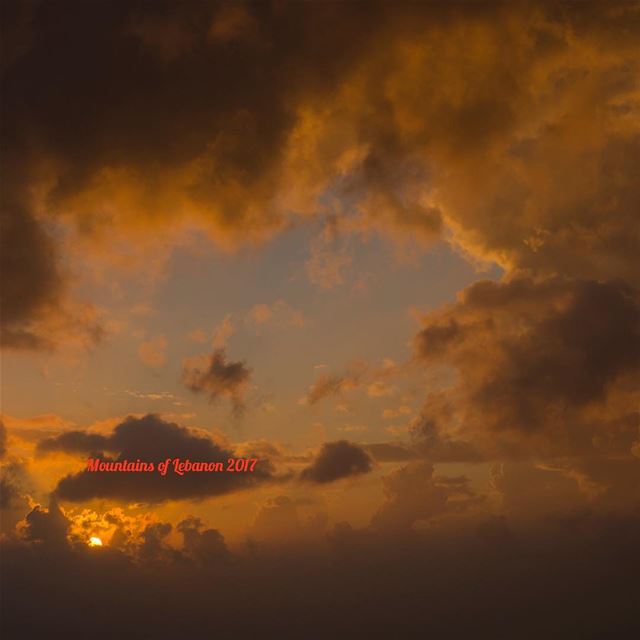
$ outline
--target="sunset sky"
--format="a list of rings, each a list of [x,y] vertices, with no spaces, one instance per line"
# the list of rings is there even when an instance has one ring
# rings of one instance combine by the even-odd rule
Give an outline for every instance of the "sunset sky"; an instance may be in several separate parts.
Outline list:
[[[0,282],[2,334],[2,571],[7,638],[38,637],[52,627],[80,637],[89,624],[99,637],[145,637],[177,637],[216,628],[221,638],[293,633],[293,637],[460,637],[634,637],[640,530],[640,179],[640,4],[636,2],[165,2],[86,0],[2,1],[2,278]],[[260,459],[253,474],[92,474],[85,471],[87,457],[158,461],[170,457],[225,461],[233,455]],[[160,624],[151,601],[176,610],[170,622]],[[101,591],[82,594],[81,579]],[[87,611],[106,596],[95,619]]]

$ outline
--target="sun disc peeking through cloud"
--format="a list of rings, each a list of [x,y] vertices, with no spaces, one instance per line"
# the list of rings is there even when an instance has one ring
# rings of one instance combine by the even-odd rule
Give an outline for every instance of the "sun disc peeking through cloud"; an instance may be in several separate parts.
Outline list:
[[[89,546],[94,547],[99,546],[103,546],[103,542],[102,542],[101,538],[92,536],[89,541]]]

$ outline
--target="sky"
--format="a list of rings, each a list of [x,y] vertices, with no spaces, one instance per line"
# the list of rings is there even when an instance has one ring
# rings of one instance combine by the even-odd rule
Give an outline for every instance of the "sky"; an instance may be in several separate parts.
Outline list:
[[[632,637],[637,629],[637,541],[640,530],[640,302],[638,270],[640,190],[640,5],[636,2],[322,2],[6,0],[2,8],[1,358],[1,564],[5,637],[36,637],[55,627],[64,634],[132,637],[180,638],[213,629],[222,637],[293,634],[311,638],[392,636],[527,637]],[[174,457],[199,461],[257,458],[252,473],[91,473],[86,459],[160,461]]]

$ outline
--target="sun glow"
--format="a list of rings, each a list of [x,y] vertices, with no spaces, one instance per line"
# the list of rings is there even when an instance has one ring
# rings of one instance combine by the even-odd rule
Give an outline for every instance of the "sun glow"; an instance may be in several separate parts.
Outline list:
[[[103,546],[102,540],[98,537],[90,537],[89,544],[89,546],[95,547],[96,546]]]

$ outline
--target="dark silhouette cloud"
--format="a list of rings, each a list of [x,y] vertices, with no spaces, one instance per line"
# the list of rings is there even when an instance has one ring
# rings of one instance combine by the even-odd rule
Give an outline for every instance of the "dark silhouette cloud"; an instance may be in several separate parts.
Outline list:
[[[222,462],[225,469],[229,458],[237,457],[234,452],[223,447],[205,435],[163,420],[153,414],[140,418],[130,417],[116,427],[109,436],[94,438],[91,433],[73,432],[42,441],[38,448],[41,453],[51,451],[84,452],[106,461],[137,461],[154,462],[156,471],[136,473],[83,471],[63,477],[58,483],[55,492],[59,499],[78,502],[99,498],[140,501],[153,503],[167,500],[200,499],[254,487],[261,483],[276,480],[273,467],[268,459],[260,458],[253,473],[201,472],[179,475],[170,470],[164,477],[157,472],[157,465],[168,458],[194,462]],[[113,458],[94,451],[95,444],[101,444],[104,450],[117,453]]]
[[[183,562],[201,543],[185,539],[172,560],[157,566],[153,558],[135,557],[112,548],[58,547],[33,542],[2,540],[3,578],[1,622],[5,638],[40,637],[53,623],[60,634],[81,636],[89,626],[97,639],[146,635],[162,639],[202,633],[216,625],[221,637],[295,634],[306,638],[393,637],[421,638],[426,627],[435,635],[449,638],[502,637],[514,628],[526,640],[544,637],[552,623],[554,633],[564,637],[635,637],[640,629],[633,605],[640,595],[637,580],[639,565],[636,550],[640,526],[637,516],[601,515],[586,512],[565,514],[533,532],[519,529],[508,519],[484,516],[455,531],[445,527],[409,533],[367,530],[340,524],[332,528],[323,546],[299,548],[286,554],[259,546],[227,555],[221,551],[223,541],[213,535],[203,561]],[[149,529],[166,545],[164,522]],[[204,533],[201,523],[187,520],[182,529]],[[220,625],[226,617],[233,620],[229,628]],[[172,612],[169,616],[157,615],[164,607]],[[28,615],[37,602],[39,615]]]
[[[64,548],[68,546],[67,536],[69,532],[69,522],[60,509],[56,501],[52,498],[48,509],[44,509],[37,505],[25,516],[25,525],[22,533],[25,540],[39,542],[52,547]]]
[[[110,437],[94,433],[87,433],[86,431],[74,430],[72,431],[66,431],[58,435],[46,437],[38,442],[36,448],[37,453],[44,454],[51,452],[59,451],[73,454],[78,453],[84,453],[101,452],[115,449],[108,449],[111,441]]]
[[[182,534],[183,540],[183,550],[187,554],[199,565],[204,566],[217,566],[228,561],[231,557],[223,536],[218,530],[210,528],[206,528],[201,519],[194,517],[190,517],[178,523],[177,530]]]
[[[368,453],[360,446],[345,440],[324,443],[310,466],[304,469],[300,475],[300,479],[318,483],[326,483],[367,473],[373,469],[372,461]]]

